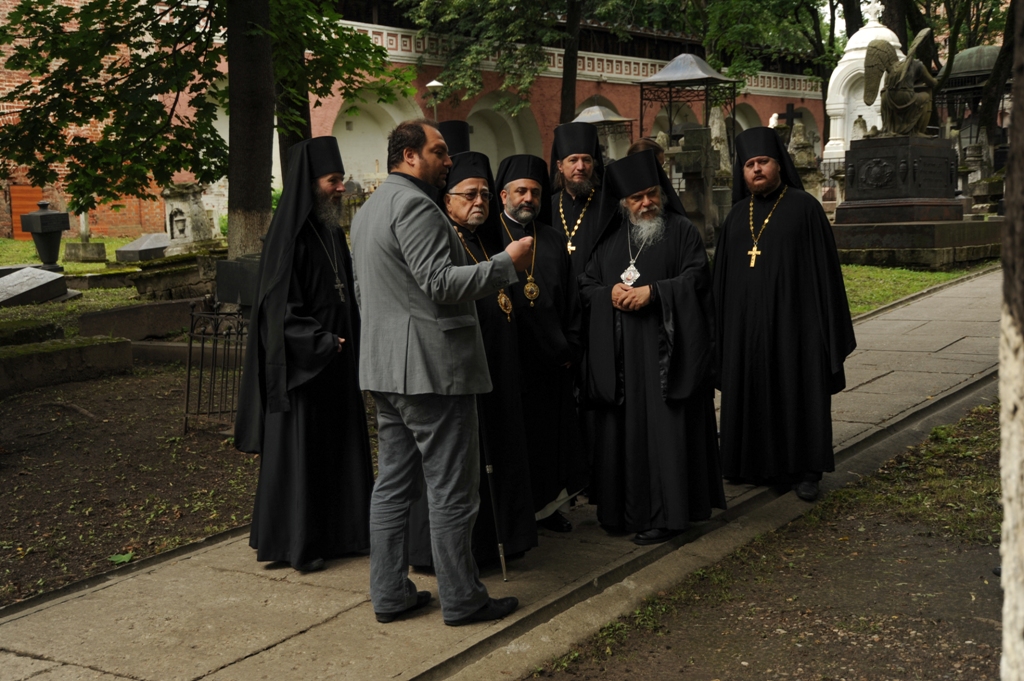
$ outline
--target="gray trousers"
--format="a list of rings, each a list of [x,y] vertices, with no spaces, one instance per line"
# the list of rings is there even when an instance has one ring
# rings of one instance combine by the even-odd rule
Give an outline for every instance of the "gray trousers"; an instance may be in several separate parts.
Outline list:
[[[392,613],[404,610],[416,603],[416,587],[408,578],[408,560],[407,524],[410,507],[419,497],[425,479],[430,526],[431,544],[443,618],[447,620],[461,619],[474,612],[488,601],[488,592],[479,579],[479,572],[471,551],[472,530],[479,508],[479,437],[475,397],[471,395],[447,396],[432,394],[412,395],[372,392],[378,415],[378,475],[370,503],[370,591],[375,613]]]

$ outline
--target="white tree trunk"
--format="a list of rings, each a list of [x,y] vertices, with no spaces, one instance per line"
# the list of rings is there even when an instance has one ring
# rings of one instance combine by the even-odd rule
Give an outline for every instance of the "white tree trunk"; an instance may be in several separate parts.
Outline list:
[[[1002,259],[1004,279],[1000,345],[1001,453],[1000,462],[1004,519],[1002,527],[1002,583],[1004,590],[1001,677],[1004,681],[1024,681],[1024,333],[1024,197],[1024,12],[1015,10],[1011,27],[1014,47],[1010,148],[1005,184],[1006,219],[1003,229]],[[1012,0],[1020,11],[1019,0]]]
[[[1024,335],[1004,303],[1001,322],[999,391],[1001,403],[1000,423],[1001,429],[1001,475],[1004,518],[1002,526],[1002,582],[1004,589],[1003,618],[1003,652],[1001,666],[1001,678],[1005,681],[1018,681],[1024,678]]]

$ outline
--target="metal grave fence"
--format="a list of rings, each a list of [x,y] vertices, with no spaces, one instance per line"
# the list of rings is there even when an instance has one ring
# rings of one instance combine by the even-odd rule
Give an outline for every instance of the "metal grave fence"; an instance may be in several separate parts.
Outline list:
[[[220,311],[220,304],[214,304],[212,310],[197,310],[193,303],[189,330],[184,426],[186,435],[191,429],[230,431],[233,426],[248,329],[248,321],[238,311],[226,312]]]

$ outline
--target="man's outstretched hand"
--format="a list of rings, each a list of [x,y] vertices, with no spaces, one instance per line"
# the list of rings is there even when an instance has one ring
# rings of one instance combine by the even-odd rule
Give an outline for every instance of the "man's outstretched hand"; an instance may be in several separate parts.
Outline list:
[[[531,265],[531,253],[533,242],[533,238],[528,236],[511,243],[505,248],[505,252],[509,254],[512,259],[515,268],[517,272],[523,271]]]

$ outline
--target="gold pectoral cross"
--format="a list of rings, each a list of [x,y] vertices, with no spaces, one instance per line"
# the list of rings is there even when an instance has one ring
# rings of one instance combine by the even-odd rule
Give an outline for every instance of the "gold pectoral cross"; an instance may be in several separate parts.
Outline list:
[[[576,250],[576,248],[571,242],[567,242],[567,251],[568,251],[570,255]]]
[[[749,267],[754,267],[755,265],[757,256],[763,253],[758,249],[756,243],[752,249],[746,253],[751,256]]]

